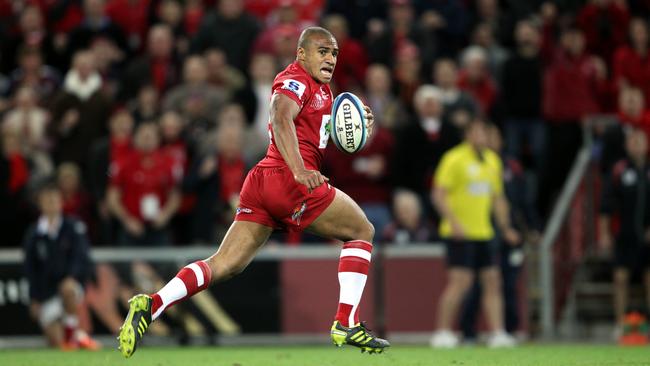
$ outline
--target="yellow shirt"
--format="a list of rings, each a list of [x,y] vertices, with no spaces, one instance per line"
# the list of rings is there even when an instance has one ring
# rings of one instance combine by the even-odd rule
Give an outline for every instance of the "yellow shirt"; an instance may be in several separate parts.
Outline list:
[[[494,195],[502,194],[503,190],[502,171],[502,165],[500,157],[488,148],[483,151],[482,161],[473,147],[467,143],[462,143],[444,154],[434,176],[435,186],[447,189],[447,202],[450,210],[462,225],[468,240],[489,240],[493,238],[494,232],[491,220],[491,214]],[[449,220],[443,219],[440,225],[440,235],[444,238],[451,237],[451,226]]]

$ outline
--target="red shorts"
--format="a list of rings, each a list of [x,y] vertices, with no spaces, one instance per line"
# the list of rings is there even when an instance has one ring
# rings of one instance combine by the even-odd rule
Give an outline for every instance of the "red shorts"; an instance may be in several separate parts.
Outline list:
[[[240,203],[235,216],[235,221],[250,221],[280,230],[293,231],[302,231],[312,223],[331,203],[335,199],[336,189],[327,183],[321,185],[309,193],[306,186],[295,182],[293,175],[288,167],[263,167],[255,166],[248,174],[243,185],[240,196]]]

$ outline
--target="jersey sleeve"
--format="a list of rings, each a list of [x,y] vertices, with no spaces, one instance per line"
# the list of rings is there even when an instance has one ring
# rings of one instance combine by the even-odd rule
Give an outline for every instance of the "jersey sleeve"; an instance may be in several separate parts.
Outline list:
[[[456,171],[454,161],[454,156],[451,154],[445,154],[442,158],[435,172],[434,177],[434,182],[435,186],[443,188],[448,190],[453,188],[457,180],[456,177]]]
[[[290,75],[285,75],[275,80],[273,87],[273,94],[282,94],[287,96],[293,100],[302,108],[311,95],[311,91],[309,85],[309,81],[304,75],[294,74],[288,74]]]

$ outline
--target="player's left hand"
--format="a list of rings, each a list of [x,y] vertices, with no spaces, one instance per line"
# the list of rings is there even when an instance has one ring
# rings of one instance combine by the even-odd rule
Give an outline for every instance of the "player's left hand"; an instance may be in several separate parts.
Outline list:
[[[511,227],[510,227],[503,229],[503,237],[504,239],[509,245],[514,246],[518,245],[520,243],[521,237],[518,231],[517,231]]]
[[[368,136],[371,136],[373,131],[374,123],[374,115],[373,115],[371,110],[369,106],[364,105],[365,116],[366,122],[366,127],[368,132]]]

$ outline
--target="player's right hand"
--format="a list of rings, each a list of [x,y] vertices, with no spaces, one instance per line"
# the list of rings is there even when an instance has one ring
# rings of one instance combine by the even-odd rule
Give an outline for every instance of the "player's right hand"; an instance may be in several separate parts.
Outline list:
[[[318,171],[305,169],[299,172],[294,173],[294,178],[297,183],[307,186],[309,192],[311,193],[311,191],[330,179],[323,175]]]

